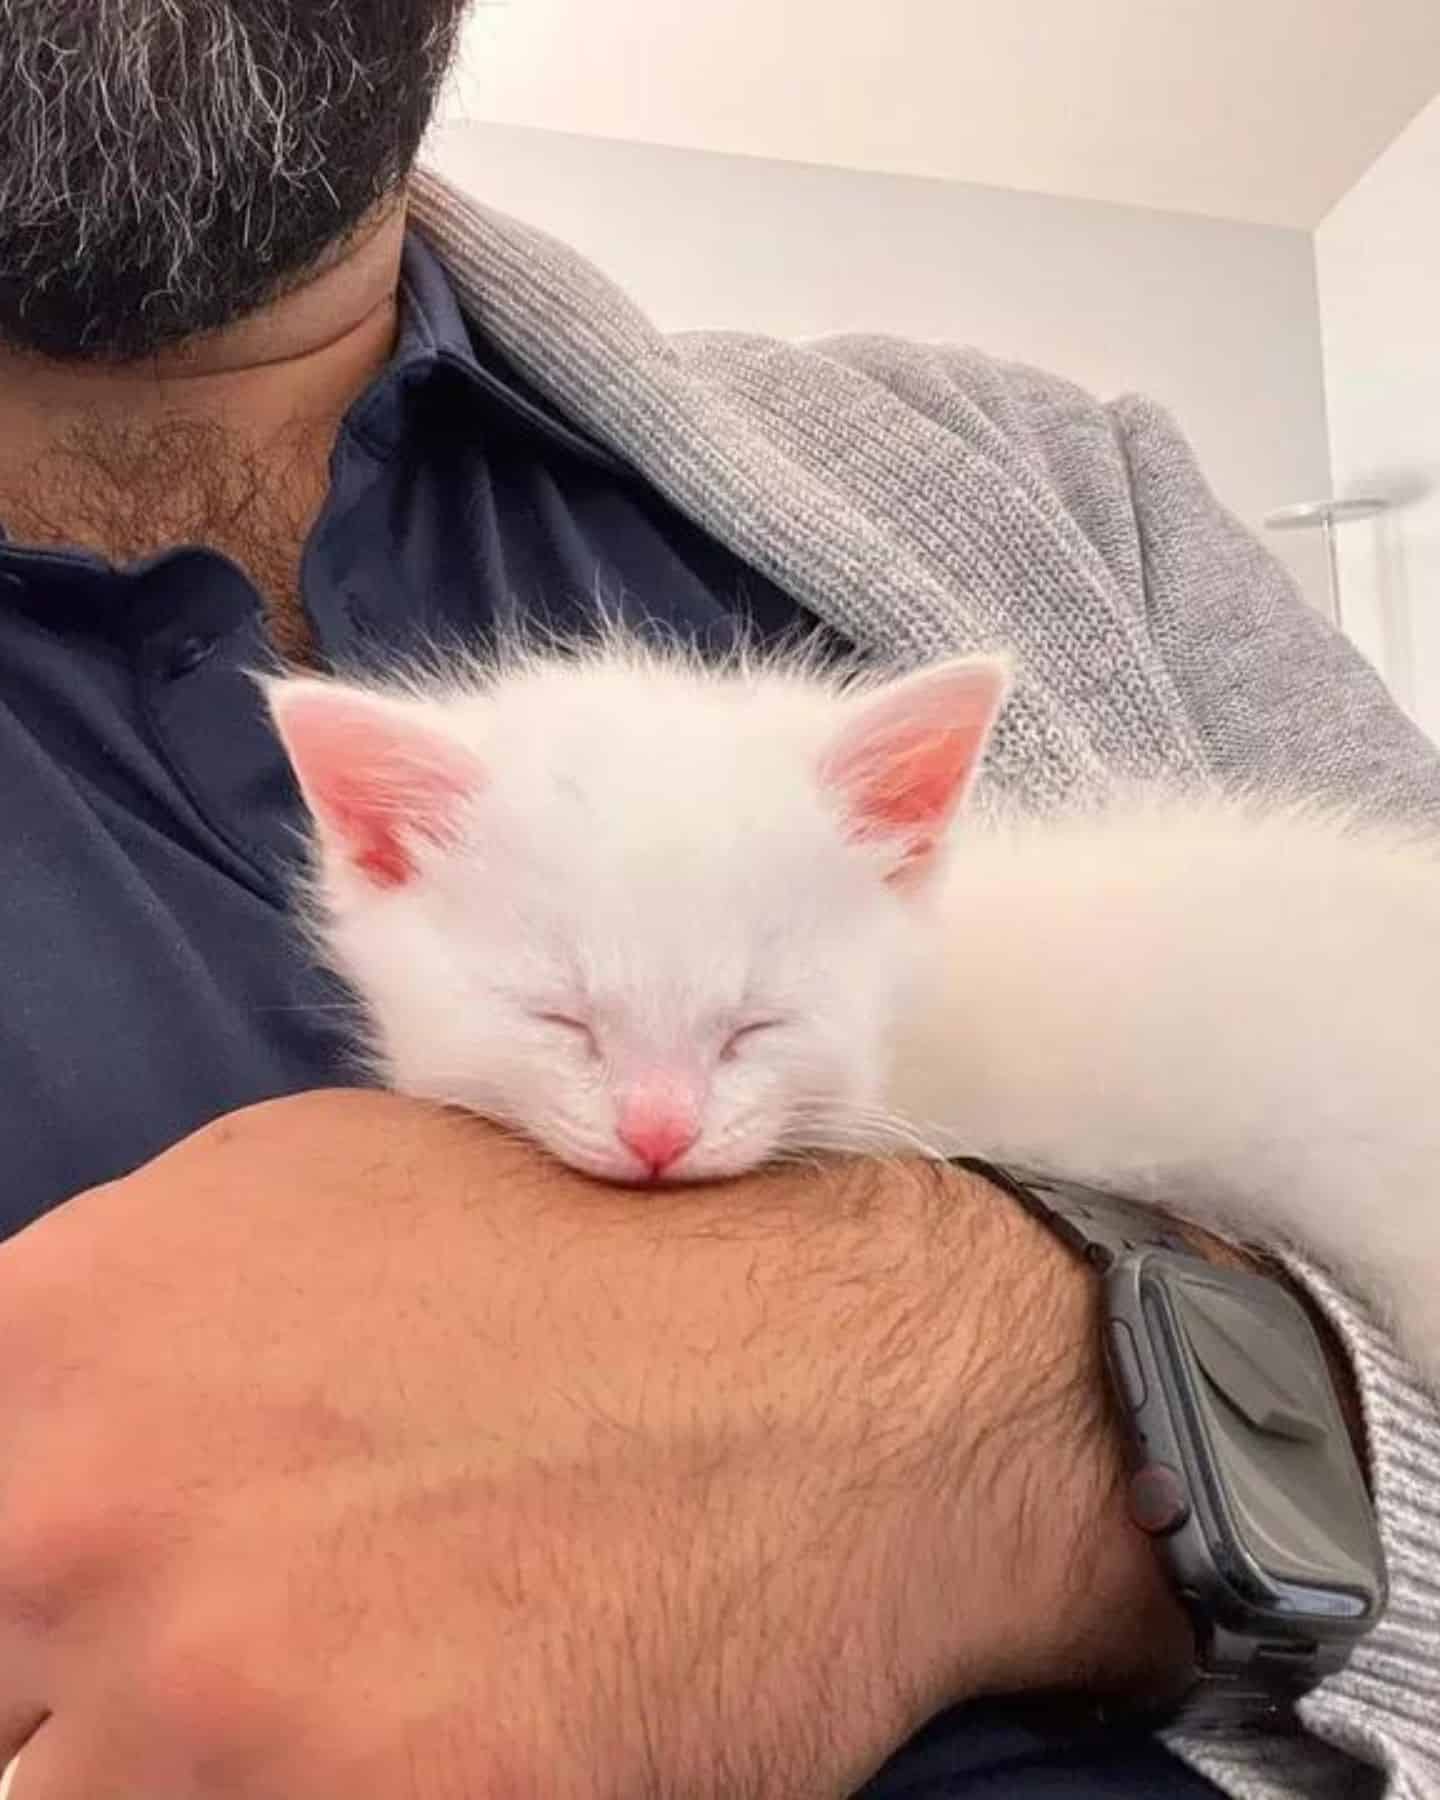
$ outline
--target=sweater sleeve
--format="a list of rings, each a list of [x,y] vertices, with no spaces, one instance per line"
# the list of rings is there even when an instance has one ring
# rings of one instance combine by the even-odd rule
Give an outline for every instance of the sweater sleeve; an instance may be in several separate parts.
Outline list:
[[[1132,484],[1147,607],[1152,631],[1218,777],[1227,782],[1315,794],[1440,825],[1440,753],[1400,712],[1360,654],[1302,599],[1282,566],[1215,500],[1183,438],[1160,408],[1132,399],[1111,409]],[[1333,1320],[1352,1359],[1366,1417],[1372,1480],[1392,1583],[1388,1617],[1343,1670],[1304,1703],[1310,1745],[1177,1742],[1177,1748],[1233,1795],[1260,1800],[1384,1793],[1388,1800],[1433,1800],[1440,1795],[1440,1406],[1416,1381],[1388,1337],[1329,1275],[1295,1259],[1291,1268]],[[1352,1756],[1378,1770],[1374,1788],[1360,1787]]]
[[[1401,712],[1370,665],[1344,636],[1303,600],[1287,571],[1214,496],[1187,442],[1163,409],[1143,399],[1126,399],[1109,408],[1120,448],[1127,463],[1150,631],[1216,774],[1223,782],[1328,796],[1348,804],[1411,816],[1440,826],[1440,752]]]

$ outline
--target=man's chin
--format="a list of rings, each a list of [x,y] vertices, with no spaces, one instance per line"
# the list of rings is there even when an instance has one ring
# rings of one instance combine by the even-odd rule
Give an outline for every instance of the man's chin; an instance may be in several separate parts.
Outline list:
[[[354,231],[410,170],[445,73],[466,0],[375,0],[349,7],[308,0],[0,0],[0,341],[21,353],[59,363],[116,364],[142,361],[224,329],[274,300]]]
[[[333,219],[320,222],[329,235],[291,271],[238,269],[214,292],[198,290],[152,302],[147,313],[126,315],[114,296],[142,288],[145,279],[127,271],[102,278],[81,289],[49,278],[43,286],[47,305],[38,308],[28,292],[12,303],[11,284],[0,274],[0,348],[12,355],[62,367],[118,369],[161,362],[167,372],[184,375],[189,365],[210,369],[214,352],[233,349],[232,340],[247,339],[250,329],[267,329],[270,315],[365,244],[403,208],[403,187],[386,194],[357,224],[336,232]],[[0,224],[0,265],[3,269],[4,235]]]
[[[88,294],[58,291],[53,283],[46,285],[44,309],[34,306],[28,294],[21,296],[19,305],[12,304],[6,281],[0,280],[0,347],[12,356],[61,368],[121,369],[173,356],[178,362],[207,341],[270,303],[263,293],[250,304],[237,304],[233,292],[224,305],[205,302],[145,318],[137,312],[118,315],[107,300],[103,306],[87,305]],[[119,277],[116,290],[124,290],[129,284]]]

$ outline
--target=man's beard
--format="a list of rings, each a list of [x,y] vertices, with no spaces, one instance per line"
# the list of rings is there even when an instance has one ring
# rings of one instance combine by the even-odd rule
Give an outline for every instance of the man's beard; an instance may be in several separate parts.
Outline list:
[[[0,0],[0,341],[58,360],[136,360],[243,317],[293,285],[346,237],[408,173],[443,82],[467,0]]]

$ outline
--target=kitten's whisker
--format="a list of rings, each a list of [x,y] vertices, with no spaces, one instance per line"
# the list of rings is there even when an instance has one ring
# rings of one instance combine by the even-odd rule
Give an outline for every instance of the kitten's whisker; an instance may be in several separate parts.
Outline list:
[[[801,1114],[799,1129],[815,1135],[815,1144],[822,1148],[877,1153],[903,1149],[933,1161],[942,1157],[935,1128],[929,1129],[883,1108],[820,1103]]]

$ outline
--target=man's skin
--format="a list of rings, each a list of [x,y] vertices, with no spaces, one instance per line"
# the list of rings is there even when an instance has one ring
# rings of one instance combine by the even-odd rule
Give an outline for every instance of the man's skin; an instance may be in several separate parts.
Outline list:
[[[862,1165],[781,1172],[661,1197],[595,1187],[477,1122],[383,1095],[344,1093],[277,1102],[214,1125],[133,1176],[68,1203],[0,1251],[0,1755],[28,1740],[14,1800],[335,1800],[339,1798],[843,1796],[944,1703],[989,1692],[1068,1686],[1139,1693],[1173,1677],[1187,1632],[1123,1506],[1123,1477],[1098,1366],[1094,1279],[1019,1210],[958,1171]]]
[[[397,328],[398,280],[406,221],[398,199],[365,220],[353,238],[313,278],[266,309],[206,338],[164,349],[143,361],[117,365],[43,360],[0,341],[0,404],[6,423],[0,438],[0,521],[17,541],[89,548],[119,562],[135,561],[180,543],[201,542],[232,555],[262,588],[279,647],[302,658],[307,644],[298,583],[303,544],[329,489],[329,454],[345,412],[389,359]]]

